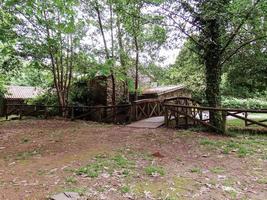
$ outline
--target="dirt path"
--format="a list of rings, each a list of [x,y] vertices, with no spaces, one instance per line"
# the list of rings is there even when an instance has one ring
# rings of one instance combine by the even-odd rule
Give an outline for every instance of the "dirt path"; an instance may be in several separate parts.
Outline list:
[[[241,137],[233,138],[216,136],[205,133],[171,130],[162,128],[158,129],[145,129],[94,123],[76,122],[67,122],[59,120],[26,120],[1,123],[0,130],[0,199],[6,200],[27,199],[45,199],[52,194],[63,191],[76,191],[83,195],[83,199],[202,199],[265,199],[267,195],[267,137]]]

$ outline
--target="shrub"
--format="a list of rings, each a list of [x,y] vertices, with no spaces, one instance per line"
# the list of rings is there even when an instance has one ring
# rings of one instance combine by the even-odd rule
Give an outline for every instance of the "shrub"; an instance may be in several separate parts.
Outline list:
[[[222,101],[222,106],[228,108],[239,108],[256,109],[267,109],[267,99],[261,98],[254,98],[242,99],[231,97],[224,97]]]
[[[41,105],[54,106],[58,106],[58,101],[56,93],[51,91],[48,91],[44,93],[45,94],[40,95],[33,99],[28,100],[27,104],[28,103],[30,105]]]
[[[61,113],[59,109],[59,107],[53,107],[54,106],[58,106],[58,99],[56,93],[51,91],[48,91],[43,94],[33,99],[28,100],[27,103],[29,105],[46,106],[51,106],[51,107],[47,107],[47,112],[48,112],[50,116],[54,116],[62,114]]]

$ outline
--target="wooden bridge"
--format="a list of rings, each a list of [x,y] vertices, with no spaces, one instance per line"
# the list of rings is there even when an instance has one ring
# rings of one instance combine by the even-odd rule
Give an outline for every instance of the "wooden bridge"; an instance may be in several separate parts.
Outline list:
[[[70,106],[63,109],[57,106],[20,105],[7,105],[5,111],[6,119],[13,114],[18,115],[20,119],[24,116],[43,116],[47,118],[51,116],[57,116],[64,112],[64,117],[74,120],[78,119],[109,123],[126,124],[131,127],[156,128],[165,124],[166,127],[175,128],[186,128],[200,125],[214,130],[218,129],[210,124],[210,112],[219,112],[222,114],[224,121],[229,120],[229,116],[244,121],[245,127],[253,125],[267,129],[267,119],[263,119],[257,120],[250,117],[250,114],[255,113],[262,113],[267,114],[267,109],[261,110],[239,109],[214,108],[201,106],[200,103],[190,98],[184,97],[175,97],[161,101],[158,99],[147,99],[135,101],[131,104],[118,105],[114,106]]]

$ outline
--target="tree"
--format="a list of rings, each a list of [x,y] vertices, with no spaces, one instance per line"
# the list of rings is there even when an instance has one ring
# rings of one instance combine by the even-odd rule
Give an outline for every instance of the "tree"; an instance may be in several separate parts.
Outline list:
[[[140,69],[143,67],[148,66],[152,63],[158,60],[158,55],[153,55],[161,48],[163,44],[166,40],[166,34],[165,29],[154,23],[153,22],[162,20],[156,16],[152,15],[145,11],[150,5],[150,3],[145,1],[139,0],[133,0],[129,1],[121,0],[114,0],[115,10],[118,16],[118,21],[124,29],[128,39],[132,42],[131,49],[126,51],[120,43],[120,49],[122,65],[125,60],[125,52],[128,52],[132,57],[134,68],[134,96],[137,101],[138,96],[139,84],[139,74],[147,70]],[[146,58],[150,56],[150,61]]]
[[[162,76],[160,80],[165,84],[177,84],[177,83],[181,84],[185,86],[189,89],[193,91],[193,97],[197,99],[198,101],[202,102],[205,97],[205,70],[204,65],[201,61],[198,55],[190,50],[193,46],[192,42],[188,41],[187,40],[178,55],[174,64],[168,67],[167,72]]]
[[[5,85],[10,81],[10,77],[12,77],[19,70],[20,62],[19,56],[17,56],[17,52],[16,52],[15,48],[17,37],[16,32],[15,34],[14,28],[17,24],[18,22],[17,17],[10,14],[9,11],[7,2],[1,0],[0,5],[0,93],[3,93],[5,89]]]
[[[73,75],[74,61],[73,62],[74,56],[79,50],[80,46],[80,41],[83,35],[83,24],[77,17],[75,10],[75,6],[77,5],[77,1],[73,0],[67,1],[62,0],[54,1],[43,1],[39,0],[35,1],[27,0],[28,1],[14,2],[9,6],[17,17],[20,18],[20,24],[17,28],[17,33],[20,37],[19,46],[21,56],[31,61],[38,62],[44,67],[45,67],[51,71],[53,78],[53,82],[58,98],[59,105],[63,110],[68,104],[69,91]]]
[[[164,30],[149,21],[150,16],[141,12],[141,10],[144,6],[144,2],[139,0],[128,1],[122,0],[99,1],[93,0],[84,2],[86,8],[83,12],[87,13],[87,18],[88,26],[94,26],[98,29],[92,33],[90,33],[91,43],[102,40],[100,46],[98,42],[90,48],[94,50],[93,55],[100,60],[98,62],[103,64],[103,71],[109,67],[109,71],[108,75],[110,75],[113,81],[113,102],[115,98],[115,80],[123,82],[125,100],[127,100],[129,95],[129,89],[131,85],[131,79],[134,78],[134,85],[133,90],[136,97],[139,86],[139,80],[140,68],[143,66],[142,63],[145,53],[148,57],[152,57],[148,50],[149,47],[153,47],[150,52],[157,51],[160,46],[166,39]]]
[[[227,0],[210,1],[206,0],[199,1],[193,0],[181,0],[177,2],[171,1],[166,1],[160,6],[161,14],[164,14],[167,18],[166,25],[174,27],[181,33],[182,33],[195,44],[195,48],[191,49],[202,59],[205,66],[205,70],[206,88],[205,92],[208,105],[212,107],[221,107],[221,92],[220,88],[223,65],[240,49],[244,46],[256,40],[263,38],[265,36],[249,38],[249,40],[241,41],[241,44],[233,50],[230,46],[236,38],[242,34],[241,29],[252,14],[258,7],[260,0],[252,1],[242,0],[238,1],[239,4],[245,4],[245,8],[240,11],[239,9],[230,9],[234,7],[236,2]],[[217,127],[216,131],[223,133],[225,130],[225,126],[222,113],[211,111],[210,114],[210,122],[213,126]],[[237,15],[240,17],[234,22],[231,17]]]

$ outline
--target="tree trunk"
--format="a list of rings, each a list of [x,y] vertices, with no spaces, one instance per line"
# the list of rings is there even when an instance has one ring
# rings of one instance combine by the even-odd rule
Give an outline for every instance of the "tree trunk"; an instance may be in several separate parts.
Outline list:
[[[139,81],[138,83],[139,79],[138,75],[139,73],[139,65],[138,67],[139,61],[139,48],[137,36],[135,36],[134,39],[135,46],[136,52],[135,67],[135,91],[134,96],[135,94],[135,100],[138,100],[138,85]]]
[[[206,89],[205,93],[208,104],[211,107],[221,107],[221,95],[220,90],[221,78],[222,68],[220,64],[221,58],[220,49],[221,51],[221,46],[219,30],[219,23],[217,19],[213,19],[205,22],[206,23],[206,31],[203,36],[206,38],[206,42],[205,47],[204,56],[206,71]],[[214,130],[219,133],[225,133],[225,124],[222,113],[215,111],[210,111],[210,123],[218,129]]]
[[[113,10],[112,5],[111,3],[109,7],[110,9],[110,28],[111,44],[111,56],[113,60],[112,69],[110,70],[111,72],[112,88],[112,105],[116,105],[116,85],[114,73],[113,67],[114,69],[114,42],[113,25]],[[115,114],[114,115],[115,117]]]
[[[107,44],[106,39],[102,22],[101,15],[98,4],[96,4],[95,7],[95,9],[97,13],[98,21],[100,30],[104,45],[105,52],[106,54],[106,58],[107,60],[110,59],[110,56]],[[112,85],[112,105],[115,105],[116,103],[116,86],[114,73],[112,68],[110,71],[111,75]],[[112,58],[114,57],[113,52],[113,26],[111,29],[112,47]],[[112,13],[112,7],[110,6],[111,24],[112,27],[113,25],[112,19],[113,21]],[[113,66],[112,67],[113,69]]]
[[[117,25],[118,33],[117,35],[119,47],[119,53],[120,63],[123,70],[124,77],[123,86],[123,91],[124,101],[129,102],[129,92],[128,88],[127,71],[125,53],[122,40],[122,35],[120,21],[120,16],[117,16]]]

